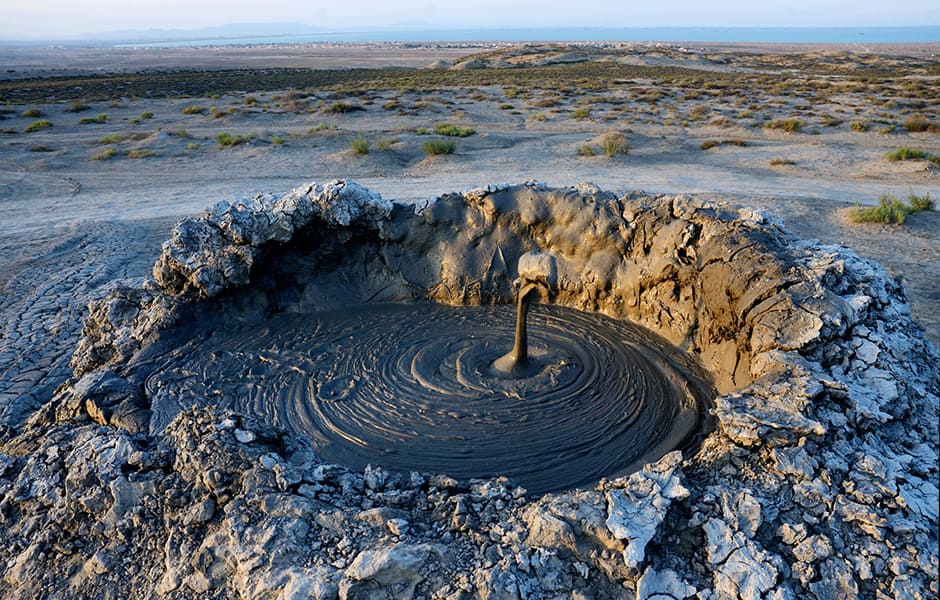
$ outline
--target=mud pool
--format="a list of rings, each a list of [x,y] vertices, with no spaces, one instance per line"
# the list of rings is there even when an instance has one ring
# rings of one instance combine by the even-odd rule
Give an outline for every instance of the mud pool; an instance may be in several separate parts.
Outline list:
[[[513,306],[458,307],[424,302],[404,304],[378,304],[310,314],[282,314],[234,327],[229,322],[176,335],[192,337],[150,362],[146,388],[153,412],[151,429],[161,432],[179,412],[195,402],[217,404],[310,437],[316,452],[329,460],[359,468],[371,464],[402,471],[439,472],[463,479],[504,475],[537,493],[571,488],[621,474],[689,442],[698,428],[701,403],[708,397],[708,387],[693,362],[652,333],[623,321],[553,305],[534,306],[529,319],[531,368],[524,376],[512,377],[495,369],[492,364],[512,347],[514,316]]]

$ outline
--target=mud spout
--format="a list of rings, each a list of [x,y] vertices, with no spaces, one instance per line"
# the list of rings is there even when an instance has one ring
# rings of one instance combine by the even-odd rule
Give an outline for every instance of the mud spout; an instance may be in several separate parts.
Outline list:
[[[532,298],[538,295],[541,285],[540,283],[527,283],[519,289],[517,300],[516,322],[513,348],[510,352],[496,360],[493,365],[494,369],[502,374],[517,377],[526,376],[530,370],[531,365],[528,352],[527,317]]]
[[[529,359],[528,349],[527,318],[530,302],[543,291],[547,297],[551,296],[556,278],[555,260],[551,255],[538,252],[529,252],[520,257],[518,265],[519,277],[518,281],[519,289],[517,296],[517,310],[514,343],[512,350],[494,362],[493,367],[497,372],[514,377],[524,377],[529,375],[533,369]]]

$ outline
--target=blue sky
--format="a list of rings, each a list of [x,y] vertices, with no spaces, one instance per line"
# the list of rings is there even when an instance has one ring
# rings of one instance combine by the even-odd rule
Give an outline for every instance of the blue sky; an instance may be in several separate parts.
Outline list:
[[[940,25],[940,0],[794,0],[778,2],[746,0],[569,0],[562,2],[547,0],[312,0],[264,0],[259,2],[239,3],[232,0],[4,0],[0,12],[0,38],[51,38],[127,29],[171,28],[188,29],[242,22],[290,22],[337,28],[388,26],[416,26],[442,28],[581,26],[625,27],[676,26],[869,26]]]

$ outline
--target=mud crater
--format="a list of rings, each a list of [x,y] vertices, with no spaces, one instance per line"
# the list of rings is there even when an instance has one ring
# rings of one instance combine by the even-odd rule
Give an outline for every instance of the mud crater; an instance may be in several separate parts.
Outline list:
[[[436,303],[414,302],[405,304],[365,304],[340,310],[272,315],[261,321],[204,323],[197,334],[189,324],[159,343],[170,352],[154,358],[144,387],[152,410],[151,431],[161,433],[177,414],[192,405],[215,404],[309,437],[314,451],[328,461],[362,469],[370,464],[400,471],[444,473],[462,480],[504,475],[537,494],[591,484],[603,476],[619,476],[696,439],[702,405],[710,401],[710,389],[693,360],[642,328],[599,315],[550,305],[533,307],[529,320],[530,367],[518,377],[494,369],[494,363],[511,349],[515,316],[513,306],[454,307]]]

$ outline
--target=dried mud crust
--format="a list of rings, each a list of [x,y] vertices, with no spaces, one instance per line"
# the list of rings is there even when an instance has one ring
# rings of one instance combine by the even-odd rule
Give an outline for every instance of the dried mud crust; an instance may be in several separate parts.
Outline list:
[[[73,361],[76,376],[16,432],[6,432],[0,456],[0,504],[7,543],[0,556],[7,566],[0,590],[7,597],[102,595],[106,589],[131,597],[307,597],[322,598],[623,597],[814,598],[853,597],[931,598],[937,594],[938,353],[911,319],[903,289],[879,267],[843,248],[798,240],[763,215],[689,197],[615,196],[591,186],[553,190],[540,185],[494,186],[442,197],[419,212],[391,203],[352,182],[336,181],[213,208],[202,217],[181,222],[144,285],[124,286],[93,305]],[[161,436],[147,435],[148,407],[133,368],[158,337],[205,311],[236,315],[326,307],[338,301],[423,297],[458,304],[501,302],[510,298],[516,258],[532,248],[551,253],[558,260],[558,303],[637,321],[698,356],[722,393],[715,402],[716,429],[693,455],[670,453],[634,474],[585,489],[533,498],[506,480],[458,482],[443,476],[391,474],[377,467],[359,473],[320,461],[301,440],[237,414],[202,407],[182,412]]]

